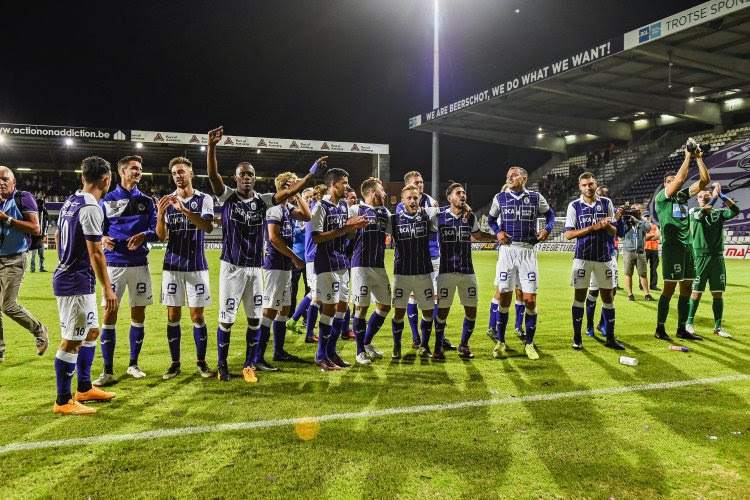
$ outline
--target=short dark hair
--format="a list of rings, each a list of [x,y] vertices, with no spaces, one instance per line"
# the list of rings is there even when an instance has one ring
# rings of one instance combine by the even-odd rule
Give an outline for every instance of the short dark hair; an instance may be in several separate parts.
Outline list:
[[[355,192],[355,191],[349,184],[346,188],[346,193],[350,193]]]
[[[142,157],[138,155],[129,155],[120,159],[117,164],[118,168],[118,170],[124,166],[128,165],[131,161],[137,161],[137,162],[142,164],[143,162]]]
[[[183,164],[189,168],[192,169],[192,163],[188,158],[184,157],[176,157],[172,159],[171,159],[169,163],[169,169],[171,173],[171,171],[173,166],[177,165],[178,164]]]
[[[82,176],[86,183],[91,184],[100,182],[105,177],[111,176],[111,170],[110,163],[101,157],[95,156],[91,156],[82,160],[81,166]]]
[[[454,190],[458,188],[463,188],[462,184],[459,183],[454,181],[449,181],[450,184],[446,190],[445,195],[446,193],[446,198],[450,197]]]
[[[677,172],[675,171],[669,171],[665,173],[663,179],[664,183],[666,181],[668,177],[677,175]]]
[[[330,186],[335,183],[339,181],[341,178],[349,176],[348,172],[342,169],[338,168],[331,168],[325,175],[325,182],[326,186]]]

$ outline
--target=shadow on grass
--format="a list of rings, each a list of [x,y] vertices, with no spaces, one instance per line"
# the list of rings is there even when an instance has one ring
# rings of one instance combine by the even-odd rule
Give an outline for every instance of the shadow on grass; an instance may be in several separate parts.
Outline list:
[[[608,497],[616,492],[638,491],[645,496],[660,495],[666,491],[666,473],[658,458],[650,449],[630,440],[623,439],[609,430],[613,424],[603,417],[589,397],[582,397],[543,402],[529,402],[524,405],[533,420],[529,425],[529,430],[516,430],[527,433],[539,458],[544,464],[556,483],[559,494],[570,497],[577,496],[584,490],[593,492],[593,496]],[[523,376],[509,377],[521,394],[532,394],[540,386],[545,388],[545,392],[563,387],[567,390],[585,390],[590,388],[574,382],[552,356],[546,354],[538,363],[544,365],[546,369],[538,375],[520,363],[514,367]],[[630,454],[636,454],[640,459],[635,462],[631,460]],[[580,439],[586,435],[591,435],[593,439]]]

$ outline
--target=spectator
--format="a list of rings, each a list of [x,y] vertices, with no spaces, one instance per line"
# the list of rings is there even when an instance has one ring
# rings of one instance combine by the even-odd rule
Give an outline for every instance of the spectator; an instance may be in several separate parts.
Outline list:
[[[634,204],[631,208],[633,215],[623,217],[627,226],[627,230],[623,238],[622,250],[623,254],[623,261],[627,294],[630,301],[634,301],[632,282],[632,278],[635,266],[637,270],[640,282],[645,292],[645,301],[651,301],[655,300],[650,296],[649,285],[647,278],[647,268],[645,252],[645,244],[646,236],[651,228],[651,224],[642,218],[641,208],[640,204]]]
[[[650,223],[651,227],[646,236],[645,247],[646,260],[650,269],[650,281],[649,286],[652,291],[661,291],[657,286],[658,282],[659,250],[659,243],[661,236],[661,234],[657,224],[652,221],[649,211],[643,211],[643,218]]]
[[[35,235],[31,236],[31,243],[30,247],[31,253],[30,271],[35,273],[35,266],[37,251],[39,256],[39,272],[47,272],[44,266],[44,251],[49,223],[49,214],[45,207],[44,198],[37,198],[36,202],[38,210],[38,215],[40,231],[39,235]]]
[[[43,355],[49,345],[48,328],[17,302],[18,293],[27,264],[27,254],[30,244],[30,236],[39,235],[39,223],[36,202],[29,192],[15,190],[15,177],[11,169],[0,165],[0,297],[2,297],[0,307],[3,313],[34,334],[38,356]],[[2,323],[0,315],[0,362],[4,361],[5,346]]]

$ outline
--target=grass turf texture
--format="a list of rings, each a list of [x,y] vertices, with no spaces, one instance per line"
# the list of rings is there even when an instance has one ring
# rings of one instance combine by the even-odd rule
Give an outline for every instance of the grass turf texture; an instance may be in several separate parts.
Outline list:
[[[449,497],[746,497],[750,489],[750,382],[744,381],[413,414],[331,421],[307,426],[287,426],[136,441],[12,452],[0,455],[0,497],[217,497],[233,495],[280,497],[421,497],[435,495]],[[494,252],[474,252],[480,287],[480,312],[471,345],[477,358],[463,362],[452,351],[444,364],[416,358],[404,334],[404,360],[390,361],[390,320],[373,341],[386,355],[382,361],[333,373],[322,373],[312,364],[277,363],[283,371],[269,374],[260,371],[258,384],[245,384],[240,373],[244,355],[244,319],[234,326],[229,362],[234,379],[229,383],[201,379],[193,370],[194,345],[187,311],[183,311],[183,373],[173,381],[160,380],[169,363],[165,308],[157,304],[147,309],[146,334],[140,365],[149,377],[138,381],[127,376],[129,312],[126,304],[120,313],[115,365],[117,399],[96,406],[100,411],[94,416],[64,417],[51,413],[55,389],[52,361],[60,337],[55,299],[51,293],[51,273],[26,274],[19,301],[50,327],[51,347],[42,359],[36,356],[31,335],[5,318],[6,362],[0,366],[0,445],[227,423],[286,418],[613,387],[750,373],[750,347],[745,320],[750,297],[750,263],[729,260],[724,324],[735,339],[720,339],[712,334],[711,298],[703,298],[695,326],[707,341],[688,343],[690,353],[675,352],[653,337],[657,303],[628,302],[622,291],[617,300],[617,334],[640,364],[635,368],[618,364],[620,354],[585,336],[583,352],[572,351],[570,254],[540,254],[539,324],[536,343],[542,359],[530,362],[512,332],[508,334],[511,355],[506,361],[491,358],[492,343],[485,334],[495,261]],[[208,251],[214,305],[205,312],[210,335],[208,362],[215,369],[219,251]],[[311,361],[315,346],[303,343],[303,336],[289,333],[286,349]],[[463,312],[455,303],[446,333],[454,343],[459,341]],[[151,255],[155,296],[159,291],[162,250]],[[338,341],[343,358],[354,362],[354,342]],[[677,302],[673,299],[667,331],[674,334]],[[91,376],[96,377],[102,366],[99,347]],[[54,269],[55,256],[48,252],[47,268]]]

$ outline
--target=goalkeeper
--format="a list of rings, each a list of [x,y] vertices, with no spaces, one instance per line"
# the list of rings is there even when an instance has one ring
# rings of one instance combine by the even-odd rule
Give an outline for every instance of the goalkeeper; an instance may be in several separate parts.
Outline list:
[[[694,323],[694,317],[707,282],[713,299],[712,307],[714,316],[714,333],[725,338],[731,338],[730,334],[725,331],[722,326],[723,304],[723,293],[726,287],[726,272],[724,258],[724,222],[737,216],[740,211],[739,206],[721,192],[721,185],[715,182],[712,194],[707,190],[702,190],[697,196],[700,208],[690,209],[690,228],[695,264],[695,277],[693,281],[691,298],[686,328],[689,333],[695,334]],[[718,211],[713,208],[720,198],[726,207]]]

